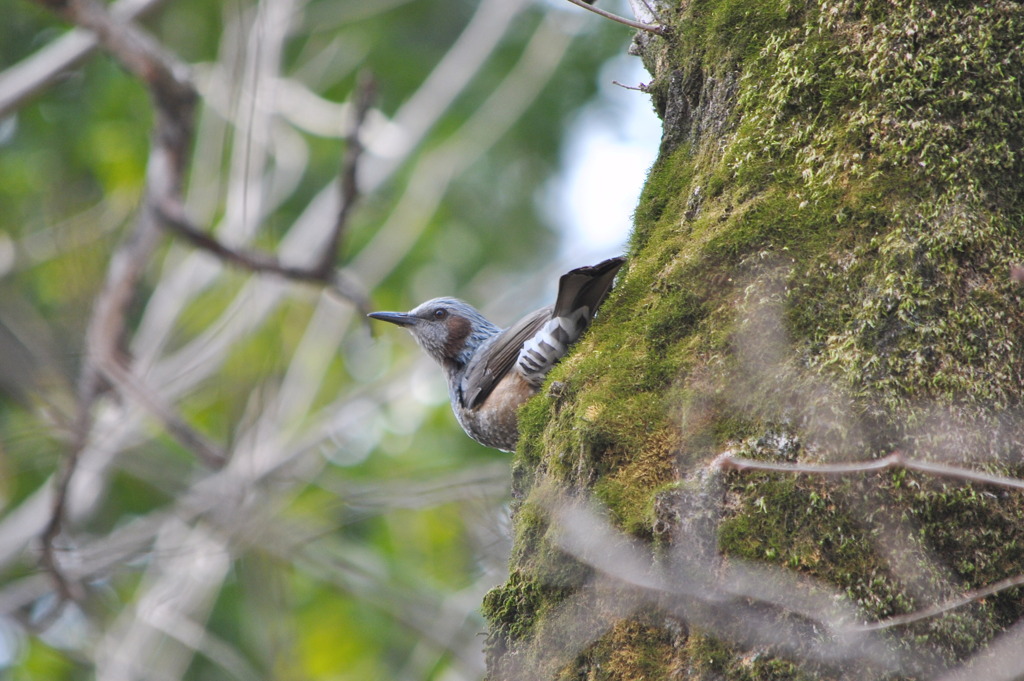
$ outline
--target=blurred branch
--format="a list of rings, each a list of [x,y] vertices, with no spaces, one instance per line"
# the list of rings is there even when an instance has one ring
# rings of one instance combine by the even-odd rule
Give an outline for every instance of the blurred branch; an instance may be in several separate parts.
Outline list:
[[[1017,575],[908,614],[861,625],[862,613],[848,606],[842,594],[829,584],[789,571],[720,555],[717,549],[704,556],[697,547],[707,542],[716,545],[717,521],[704,526],[689,520],[678,525],[670,544],[675,548],[654,558],[651,547],[614,528],[600,509],[556,493],[542,505],[550,512],[551,539],[557,547],[598,572],[569,585],[574,589],[551,613],[549,623],[562,621],[565,613],[572,627],[550,626],[511,657],[511,679],[527,670],[518,668],[541,649],[559,665],[567,662],[604,634],[610,610],[614,619],[626,618],[641,610],[659,610],[732,643],[786,657],[797,664],[864,665],[886,672],[911,673],[925,668],[927,658],[897,644],[901,635],[890,629],[935,617],[1003,591],[1024,585],[1024,575]],[[678,514],[690,518],[693,501],[721,504],[721,491],[714,482],[716,472],[732,466],[719,456],[718,465],[679,501]],[[862,470],[858,464],[842,464],[832,467],[835,471]],[[594,603],[599,602],[605,616],[593,620]],[[885,630],[897,643],[875,636]],[[742,470],[746,460],[735,458],[735,469]],[[595,602],[594,589],[602,591]]]
[[[470,20],[451,46],[414,93],[403,102],[390,121],[390,132],[384,131],[378,141],[388,148],[388,155],[375,157],[362,176],[363,191],[373,191],[393,176],[402,163],[406,162],[457,99],[461,96],[484,69],[490,58],[510,30],[513,21],[526,6],[526,0],[482,0],[477,5]]]
[[[321,282],[366,311],[365,297],[333,267],[340,239],[358,197],[356,177],[363,146],[360,136],[373,96],[373,80],[364,79],[357,90],[354,117],[340,175],[342,201],[327,246],[312,268],[287,267],[271,255],[231,249],[191,224],[185,216],[182,190],[193,141],[196,94],[186,66],[143,31],[94,0],[35,0],[75,25],[93,32],[97,40],[128,71],[148,86],[156,114],[147,171],[146,194],[135,228],[112,257],[103,288],[96,299],[87,330],[85,358],[79,380],[77,411],[70,449],[55,479],[51,515],[41,535],[42,548],[41,563],[54,578],[60,597],[65,600],[77,596],[55,557],[55,540],[61,532],[67,509],[70,484],[93,427],[93,407],[96,399],[110,383],[140,403],[161,422],[167,431],[208,465],[219,468],[227,455],[182,420],[167,403],[132,374],[123,346],[127,328],[127,312],[160,237],[161,227],[168,227],[194,245],[214,254],[223,260],[259,272],[272,272],[290,279]]]
[[[0,73],[0,118],[8,116],[60,80],[66,72],[84,61],[99,45],[99,40],[94,32],[80,28],[69,32],[32,55]],[[163,4],[167,0],[120,0],[109,7],[111,15],[125,21],[140,17]],[[54,3],[35,0],[52,8]]]
[[[1024,489],[1024,480],[1007,476],[1001,476],[949,465],[906,458],[901,452],[897,451],[881,459],[861,462],[847,462],[828,464],[790,463],[779,463],[756,460],[737,456],[727,451],[715,459],[713,465],[724,469],[740,471],[751,470],[785,472],[805,474],[837,475],[894,469],[902,469],[932,474],[941,477],[951,478],[1016,489]]]
[[[273,274],[293,281],[322,284],[352,303],[363,313],[369,312],[369,304],[365,294],[340,272],[336,271],[330,264],[333,257],[333,251],[325,250],[319,261],[312,267],[283,264],[278,257],[264,252],[228,246],[190,221],[184,214],[180,203],[173,206],[167,205],[155,207],[161,224],[175,235],[197,248],[210,253],[222,261],[256,273]],[[323,262],[328,262],[328,268],[324,272]]]
[[[995,638],[985,647],[973,654],[956,667],[939,676],[934,676],[931,681],[973,681],[977,679],[985,679],[985,681],[1021,681],[1021,669],[1024,669],[1024,621],[1019,620]]]
[[[95,302],[86,333],[85,355],[79,379],[76,415],[70,449],[55,479],[51,515],[41,535],[41,562],[53,578],[61,599],[75,598],[77,590],[66,578],[56,558],[55,540],[61,531],[67,508],[70,484],[92,429],[94,402],[106,386],[105,370],[121,359],[128,309],[134,297],[143,272],[158,242],[159,232],[151,206],[163,200],[179,200],[191,144],[196,93],[187,75],[186,67],[164,51],[146,34],[125,20],[116,18],[95,0],[36,0],[70,22],[94,32],[100,44],[131,73],[148,85],[156,111],[151,150],[147,167],[146,199],[133,231],[112,256],[103,287]]]
[[[359,163],[365,149],[362,137],[368,113],[376,97],[376,81],[370,73],[363,73],[360,78],[355,90],[354,99],[353,118],[346,140],[346,148],[342,160],[339,180],[341,203],[331,235],[321,255],[321,261],[312,268],[326,279],[333,273],[335,261],[342,234],[346,228],[359,196],[358,175]]]
[[[19,236],[17,240],[8,242],[13,250],[13,256],[6,267],[0,266],[0,279],[27,270],[109,237],[111,233],[120,231],[129,220],[134,210],[129,201],[111,200],[107,197],[82,211],[44,229]]]
[[[933,617],[982,599],[1002,591],[1024,585],[1024,575],[1017,575],[994,583],[986,587],[972,590],[960,597],[941,604],[926,608],[904,615],[892,617],[887,619],[849,628],[853,631],[875,631],[908,624],[924,619]]]
[[[167,432],[183,446],[194,453],[208,466],[215,469],[224,465],[228,458],[226,452],[215,445],[185,422],[155,391],[149,388],[126,366],[117,358],[106,358],[100,366],[103,376],[109,379],[122,394],[133,399],[159,420]]]
[[[914,471],[949,478],[1015,489],[1024,489],[1024,480],[1007,476],[1000,476],[949,465],[911,459],[897,451],[880,459],[862,462],[844,462],[827,464],[783,463],[756,460],[737,456],[728,451],[715,459],[713,467],[726,470],[745,471],[787,472],[801,474],[836,475],[895,469]],[[1008,589],[1024,585],[1024,575],[1017,575],[996,582],[988,586],[972,590],[963,595],[945,602],[910,613],[867,624],[849,627],[848,631],[863,632],[882,630],[904,625],[937,616]]]
[[[446,471],[442,474],[423,478],[390,480],[378,483],[352,482],[345,478],[326,471],[314,480],[315,484],[328,491],[337,499],[332,505],[334,512],[342,515],[341,523],[346,524],[362,520],[368,517],[400,509],[429,508],[457,502],[487,498],[500,499],[506,497],[508,492],[508,466],[504,463],[488,463],[457,471]]]
[[[354,95],[353,121],[346,139],[346,148],[342,161],[339,179],[341,202],[331,233],[317,260],[310,267],[286,265],[276,256],[262,252],[228,246],[190,221],[185,213],[181,199],[156,204],[155,209],[162,225],[197,248],[207,251],[225,262],[259,273],[271,273],[295,281],[323,284],[354,304],[364,314],[369,311],[369,303],[365,294],[334,268],[338,248],[359,196],[357,177],[360,160],[365,149],[362,138],[368,114],[374,99],[376,87],[374,79],[368,75],[361,78]]]
[[[603,10],[594,6],[583,0],[567,0],[571,3],[588,10],[605,18],[624,25],[661,36],[666,36],[669,32],[668,27],[661,25],[644,23],[628,19],[619,15]]]
[[[125,69],[148,86],[161,112],[177,114],[171,119],[187,126],[188,138],[181,136],[178,141],[187,141],[191,134],[191,115],[196,99],[196,93],[188,76],[186,66],[164,50],[153,38],[129,21],[128,17],[115,15],[102,4],[94,0],[34,0],[39,4],[51,10],[68,21],[93,33],[101,46],[117,59]],[[181,161],[185,161],[186,155],[182,155]]]
[[[846,626],[856,615],[831,586],[787,571],[735,559],[722,560],[716,552],[704,557],[692,548],[708,539],[699,535],[707,531],[712,539],[718,528],[714,523],[698,532],[681,532],[673,538],[674,552],[656,559],[650,547],[614,528],[599,510],[577,500],[555,496],[555,500],[544,503],[551,514],[552,539],[557,547],[595,570],[606,591],[600,600],[603,608],[613,607],[623,616],[642,610],[659,610],[725,640],[753,648],[764,648],[804,666],[816,663],[869,666],[892,672],[905,668],[908,662],[887,649],[882,638]],[[555,640],[528,644],[549,646],[551,650],[563,651],[565,663],[602,635],[601,628],[591,623],[570,634],[552,631]],[[560,604],[559,609],[590,611],[588,590],[574,583],[577,590]],[[712,474],[693,494],[718,498],[721,493]]]
[[[405,258],[432,218],[445,192],[452,181],[498,141],[535,100],[550,81],[567,50],[572,38],[561,30],[554,15],[548,14],[534,31],[516,63],[486,99],[461,126],[447,137],[445,142],[422,155],[411,170],[409,183],[387,218],[353,261],[353,268],[358,272],[360,281],[369,285],[383,281]],[[395,244],[407,245],[404,250],[396,248]]]

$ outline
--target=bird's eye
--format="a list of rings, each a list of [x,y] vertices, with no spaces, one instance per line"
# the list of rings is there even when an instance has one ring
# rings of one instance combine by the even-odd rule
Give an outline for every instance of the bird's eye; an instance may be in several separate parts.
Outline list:
[[[448,315],[447,309],[443,308],[436,308],[433,312],[433,317],[437,320],[441,320],[445,319]]]

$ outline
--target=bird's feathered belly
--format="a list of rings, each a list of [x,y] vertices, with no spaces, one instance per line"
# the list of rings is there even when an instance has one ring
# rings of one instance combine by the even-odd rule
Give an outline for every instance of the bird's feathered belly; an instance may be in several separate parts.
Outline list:
[[[531,385],[516,371],[510,371],[499,382],[484,401],[475,408],[471,409],[459,406],[455,411],[460,424],[466,432],[483,445],[500,449],[504,451],[514,451],[518,437],[518,408],[538,390]]]

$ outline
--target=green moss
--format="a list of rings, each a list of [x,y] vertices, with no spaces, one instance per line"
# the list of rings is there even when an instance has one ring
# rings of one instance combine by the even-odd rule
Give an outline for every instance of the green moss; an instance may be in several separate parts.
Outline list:
[[[615,624],[610,633],[599,642],[591,646],[557,677],[566,681],[574,680],[587,681],[625,681],[629,679],[643,679],[647,681],[658,681],[671,678],[669,670],[678,654],[671,634],[662,628],[651,626],[636,618],[623,620]]]
[[[483,598],[482,611],[492,625],[490,637],[491,642],[502,641],[515,641],[522,638],[532,628],[536,614],[542,602],[542,587],[537,581],[524,576],[523,571],[513,571],[505,583],[487,592]]]
[[[549,418],[549,414],[553,405],[553,400],[547,395],[542,395],[528,402],[522,406],[517,417],[521,433],[539,433]],[[532,470],[541,459],[544,451],[542,439],[535,437],[523,436],[519,441],[517,465],[523,468],[528,468]]]
[[[691,185],[695,169],[692,159],[691,147],[684,145],[675,150],[669,158],[659,158],[650,170],[640,198],[637,210],[634,216],[634,226],[630,245],[635,252],[645,246],[652,230],[664,219],[666,224],[675,225],[687,198],[686,189]]]
[[[915,523],[920,527],[924,539],[938,554],[954,557],[949,566],[966,585],[976,589],[998,581],[1024,565],[1024,533],[1018,524],[1024,502],[1019,495],[1000,492],[995,493],[972,487],[957,486],[910,476],[909,480],[892,492],[901,501],[905,493]],[[1020,590],[1009,590],[990,599],[1004,626],[1012,622],[1007,617],[1019,602]],[[962,527],[974,527],[971,533],[963,533]],[[1001,497],[998,504],[993,503],[993,496]]]
[[[698,634],[691,637],[686,649],[693,669],[692,678],[704,680],[727,678],[739,681],[803,681],[814,678],[807,665],[802,669],[790,662],[769,655],[757,654],[745,654],[739,649],[713,637]]]
[[[648,510],[650,506],[649,491],[642,486],[609,477],[598,480],[593,489],[594,499],[612,511],[617,525],[636,535],[642,535],[650,530],[650,520]]]
[[[729,493],[736,496],[735,509],[722,522],[719,535],[721,549],[726,553],[750,560],[767,562],[799,571],[846,589],[849,596],[867,611],[881,617],[912,610],[912,603],[902,595],[899,583],[888,576],[885,561],[876,554],[872,538],[849,512],[844,500],[847,494],[822,480],[800,480],[791,477],[749,476],[738,477]],[[863,580],[861,575],[874,575],[871,580]]]

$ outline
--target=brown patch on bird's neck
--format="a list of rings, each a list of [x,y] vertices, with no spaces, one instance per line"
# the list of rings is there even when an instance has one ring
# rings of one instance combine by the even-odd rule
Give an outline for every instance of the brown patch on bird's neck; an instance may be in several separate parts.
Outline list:
[[[451,315],[446,322],[447,332],[447,339],[443,349],[445,358],[450,361],[457,361],[457,358],[464,348],[467,340],[472,330],[472,324],[468,319],[455,315]]]

